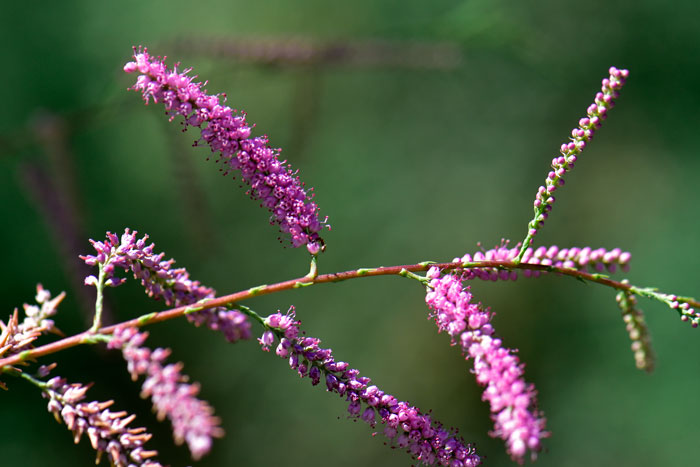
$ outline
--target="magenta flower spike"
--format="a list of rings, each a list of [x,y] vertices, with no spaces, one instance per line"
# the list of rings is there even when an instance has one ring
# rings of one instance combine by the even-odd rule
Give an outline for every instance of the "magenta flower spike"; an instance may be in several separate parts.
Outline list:
[[[213,409],[208,403],[197,398],[200,387],[196,384],[187,384],[189,378],[181,373],[182,363],[163,366],[163,362],[170,354],[170,350],[159,348],[153,350],[142,346],[149,333],[139,333],[137,329],[132,327],[121,327],[116,330],[107,347],[111,349],[121,349],[124,357],[128,364],[128,370],[134,381],[140,376],[146,376],[141,393],[142,398],[150,397],[159,420],[167,417],[172,423],[174,437],[177,444],[186,442],[194,460],[198,460],[211,450],[213,439],[223,436],[220,420],[213,415]]]
[[[551,169],[545,181],[545,185],[539,187],[534,203],[534,217],[528,225],[528,232],[517,259],[521,259],[524,252],[530,245],[534,237],[543,225],[551,210],[555,201],[554,192],[565,183],[563,176],[573,168],[583,150],[593,137],[596,130],[600,128],[607,115],[609,110],[613,108],[616,99],[629,74],[628,70],[611,67],[609,71],[609,77],[602,80],[601,91],[596,94],[594,102],[587,109],[587,116],[579,120],[578,127],[573,129],[571,133],[570,141],[562,144],[560,150],[561,155],[552,159]]]
[[[282,233],[289,234],[293,248],[305,245],[311,254],[316,255],[325,248],[324,243],[319,234],[326,221],[319,221],[317,205],[312,200],[312,195],[305,190],[296,173],[283,161],[279,160],[280,150],[271,148],[266,136],[251,137],[252,129],[246,121],[246,113],[239,114],[227,106],[222,104],[218,95],[209,95],[202,89],[203,83],[193,81],[193,77],[188,76],[190,69],[179,72],[177,65],[171,70],[166,66],[163,58],[151,56],[146,49],[134,49],[134,62],[127,62],[123,71],[140,73],[132,89],[142,92],[146,104],[152,99],[155,103],[163,103],[171,120],[178,115],[184,116],[184,127],[193,126],[201,128],[201,138],[224,165],[224,176],[231,171],[239,171],[242,179],[250,186],[248,194],[271,212],[271,223],[278,224]]]
[[[193,304],[203,299],[216,297],[216,291],[190,279],[189,274],[184,268],[173,268],[174,259],[164,260],[164,253],[153,254],[154,244],[147,244],[148,234],[139,239],[136,232],[127,228],[122,236],[107,232],[105,242],[90,240],[96,251],[96,256],[86,255],[80,257],[90,266],[102,265],[106,275],[105,284],[114,287],[122,284],[127,279],[116,277],[115,273],[117,268],[133,272],[134,278],[139,279],[147,294],[156,300],[162,298],[167,305],[173,307]],[[193,312],[187,315],[189,321],[198,326],[204,324],[211,329],[222,332],[230,342],[250,338],[250,323],[245,315],[237,311],[224,308],[215,308]],[[97,283],[97,278],[89,275],[85,280],[86,285],[93,285]]]
[[[335,393],[349,401],[348,412],[351,418],[360,419],[374,428],[378,422],[384,426],[383,434],[390,440],[391,445],[405,450],[424,465],[438,465],[456,467],[474,467],[482,463],[472,446],[436,421],[431,416],[383,391],[371,383],[370,378],[360,376],[358,370],[349,368],[349,364],[335,360],[330,349],[320,348],[320,339],[300,336],[299,325],[292,307],[287,314],[275,313],[264,320],[268,329],[259,340],[264,350],[268,350],[275,341],[275,335],[281,339],[276,350],[278,356],[288,359],[290,367],[302,377],[310,377],[312,385],[317,385],[324,379],[327,391]]]
[[[428,272],[429,284],[426,296],[426,302],[431,310],[439,331],[446,331],[451,337],[453,345],[459,344],[467,359],[472,359],[476,381],[484,387],[483,399],[489,402],[494,426],[491,436],[503,439],[506,443],[507,451],[513,460],[522,463],[528,450],[533,460],[541,449],[541,441],[549,435],[545,430],[545,420],[536,407],[536,392],[534,385],[524,382],[524,366],[519,360],[514,351],[503,346],[501,339],[495,337],[491,322],[492,314],[488,309],[484,310],[480,303],[471,303],[472,296],[468,288],[464,289],[459,278],[451,274],[440,276],[440,270],[434,266]]]
[[[144,449],[144,445],[152,436],[143,428],[129,428],[128,426],[136,417],[123,411],[119,412],[109,411],[114,401],[98,402],[82,402],[89,387],[78,384],[67,384],[64,378],[54,377],[43,386],[42,394],[49,399],[48,409],[60,423],[62,420],[73,433],[75,444],[79,442],[83,434],[87,435],[93,448],[98,452],[96,464],[99,462],[103,453],[107,454],[111,465],[115,467],[162,467],[160,463],[153,459],[157,451]]]

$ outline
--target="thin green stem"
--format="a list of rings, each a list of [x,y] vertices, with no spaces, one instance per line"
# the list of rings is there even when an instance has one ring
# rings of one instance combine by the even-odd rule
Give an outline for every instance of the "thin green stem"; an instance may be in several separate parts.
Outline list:
[[[257,313],[249,307],[243,305],[237,304],[233,308],[237,309],[248,316],[257,321],[265,328],[270,328],[265,324],[265,320]]]
[[[103,309],[103,298],[104,288],[106,277],[106,273],[104,269],[104,265],[101,263],[99,263],[99,272],[96,286],[96,291],[95,312],[93,324],[89,331],[92,333],[96,333],[102,326],[101,322]]]
[[[533,236],[529,231],[527,235],[523,241],[519,252],[517,256],[514,260],[514,263],[519,264],[520,264],[524,255],[526,251],[530,246],[534,238],[534,234]]]
[[[36,379],[27,373],[23,372],[18,375],[18,376],[28,381],[43,391],[45,391],[47,387],[48,386],[46,382]]]
[[[400,276],[416,280],[425,286],[429,283],[429,280],[424,276],[419,275],[405,269],[403,269],[399,272],[399,276]]]
[[[304,277],[306,277],[311,279],[315,279],[318,275],[317,255],[313,255],[311,260],[309,273]]]

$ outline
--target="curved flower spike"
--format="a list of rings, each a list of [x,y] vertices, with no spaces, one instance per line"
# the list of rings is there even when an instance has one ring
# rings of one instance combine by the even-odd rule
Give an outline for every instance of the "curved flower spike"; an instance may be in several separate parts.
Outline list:
[[[426,296],[426,302],[431,310],[439,331],[447,331],[451,337],[453,345],[459,344],[465,357],[472,358],[477,382],[484,387],[483,399],[489,401],[494,428],[490,436],[502,438],[506,443],[507,451],[513,460],[521,463],[529,450],[533,459],[541,448],[541,440],[549,435],[544,429],[546,421],[536,407],[536,391],[533,385],[524,382],[524,366],[519,360],[514,351],[503,346],[501,339],[495,337],[491,322],[492,314],[488,309],[484,310],[481,305],[471,302],[472,296],[468,288],[464,289],[459,278],[451,274],[440,276],[441,271],[434,266],[428,272],[429,284]]]
[[[151,98],[155,103],[163,103],[171,120],[178,115],[184,116],[184,127],[195,126],[201,128],[201,138],[218,156],[224,167],[224,175],[231,171],[239,171],[242,178],[250,187],[248,194],[271,212],[271,223],[277,223],[283,233],[289,233],[293,247],[305,245],[311,254],[315,255],[324,249],[324,243],[319,234],[326,221],[319,221],[318,209],[296,174],[285,162],[279,160],[280,149],[271,149],[266,136],[252,137],[245,113],[237,115],[236,111],[221,103],[219,96],[207,94],[202,88],[203,84],[195,81],[188,75],[189,69],[179,72],[177,66],[169,70],[163,59],[151,56],[146,49],[134,49],[134,62],[128,62],[123,69],[126,73],[139,72],[136,83],[131,89],[141,91],[147,104]]]

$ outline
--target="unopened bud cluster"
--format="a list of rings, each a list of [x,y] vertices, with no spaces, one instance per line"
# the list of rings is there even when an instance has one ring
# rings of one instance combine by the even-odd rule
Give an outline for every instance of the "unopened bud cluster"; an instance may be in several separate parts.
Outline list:
[[[681,316],[681,320],[685,322],[689,322],[693,328],[697,328],[700,323],[700,311],[696,310],[690,306],[687,302],[683,302],[679,301],[678,297],[674,295],[669,295],[668,298],[670,300],[669,304],[671,308],[677,310]]]
[[[635,295],[626,291],[621,291],[616,295],[616,300],[622,312],[623,320],[630,339],[636,367],[647,372],[653,372],[655,361],[654,353],[652,349],[650,334],[643,313],[637,306],[637,299]]]
[[[618,248],[607,250],[603,248],[577,247],[563,248],[553,245],[548,247],[542,246],[535,249],[530,247],[526,249],[521,261],[522,264],[536,264],[584,271],[589,270],[596,272],[606,271],[612,273],[619,267],[623,270],[628,270],[631,254]],[[496,248],[465,255],[460,258],[456,258],[452,261],[464,264],[485,261],[499,261],[510,262],[515,260],[519,253],[519,245],[510,249],[506,241]],[[501,280],[516,280],[519,271],[485,267],[473,268],[463,268],[464,273],[462,279],[469,280],[475,278],[494,281]],[[538,277],[546,271],[524,269],[522,273],[525,277]]]

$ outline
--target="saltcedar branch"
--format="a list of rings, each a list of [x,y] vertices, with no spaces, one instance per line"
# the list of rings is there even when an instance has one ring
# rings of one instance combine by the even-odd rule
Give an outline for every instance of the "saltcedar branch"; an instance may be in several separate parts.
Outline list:
[[[405,275],[409,272],[418,272],[425,271],[434,266],[442,270],[448,270],[464,268],[496,268],[510,270],[516,269],[545,271],[573,277],[580,280],[593,282],[619,290],[650,296],[652,295],[644,292],[652,289],[639,288],[624,282],[614,280],[604,275],[584,272],[579,270],[548,265],[520,263],[512,261],[478,261],[469,263],[457,262],[440,263],[424,262],[415,264],[352,270],[348,271],[319,275],[315,277],[305,276],[269,285],[263,285],[216,298],[205,300],[195,304],[183,306],[149,314],[117,324],[100,328],[96,334],[111,335],[119,326],[128,326],[139,327],[180,317],[190,312],[230,305],[256,296],[269,294],[316,284],[337,282],[364,277],[388,275]],[[6,367],[83,344],[95,342],[95,334],[89,330],[0,360],[0,372]],[[700,302],[689,298],[678,299],[694,307],[700,308]]]

